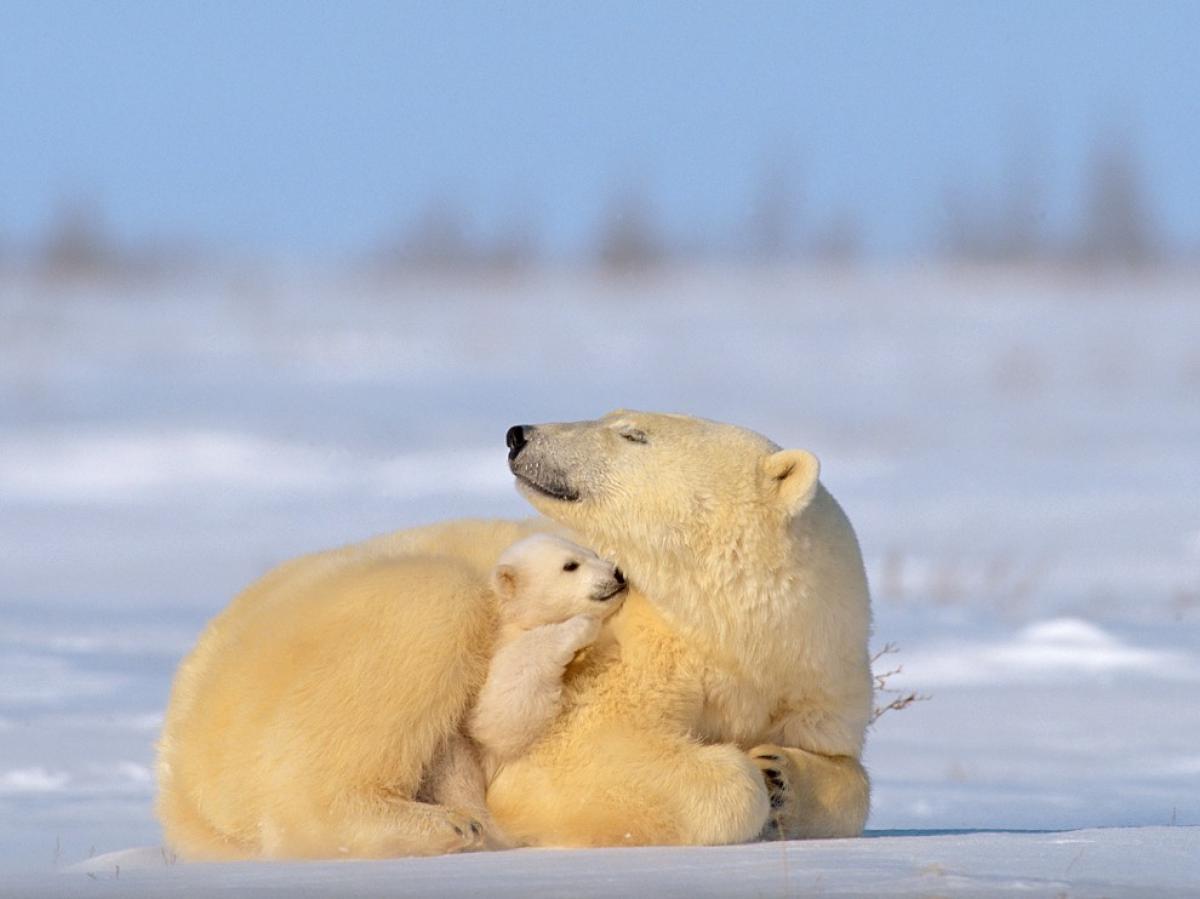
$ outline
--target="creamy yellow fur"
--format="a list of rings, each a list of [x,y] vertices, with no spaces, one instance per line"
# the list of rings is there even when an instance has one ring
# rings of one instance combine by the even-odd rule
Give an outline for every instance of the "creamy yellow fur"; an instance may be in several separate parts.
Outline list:
[[[414,801],[427,766],[456,732],[485,675],[495,615],[485,576],[449,556],[389,556],[367,549],[311,557],[285,566],[244,592],[208,628],[177,674],[159,748],[159,813],[169,843],[187,858],[378,856],[439,853],[476,845],[478,837],[468,814]]]
[[[818,462],[805,451],[784,451],[750,431],[686,417],[620,411],[597,421],[537,427],[511,465],[530,503],[623,569],[632,586],[625,604],[565,673],[563,711],[539,741],[499,770],[487,794],[491,813],[511,838],[534,845],[718,844],[771,836],[845,836],[862,832],[870,789],[859,761],[871,705],[868,594],[857,542],[843,511],[817,480]],[[284,565],[252,587],[210,626],[178,675],[160,752],[160,812],[169,841],[185,856],[386,854],[449,851],[470,843],[428,823],[428,805],[410,822],[415,798],[483,678],[492,621],[481,598],[444,572],[418,585],[405,569],[414,554],[435,554],[479,577],[516,538],[554,525],[473,521],[416,529]],[[321,763],[296,748],[311,744],[313,734],[336,734],[337,759]],[[311,658],[359,658],[334,681],[313,674]],[[389,629],[389,615],[398,607],[406,624]],[[281,697],[300,710],[280,716]]]

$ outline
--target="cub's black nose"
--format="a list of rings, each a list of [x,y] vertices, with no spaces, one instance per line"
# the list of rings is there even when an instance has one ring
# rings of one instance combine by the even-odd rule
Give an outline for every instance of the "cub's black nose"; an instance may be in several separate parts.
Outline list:
[[[511,461],[516,458],[527,443],[526,434],[528,430],[532,430],[532,426],[517,425],[512,427],[507,431],[506,438],[506,443],[509,449],[508,457]]]
[[[626,583],[625,578],[623,574],[619,568],[615,568],[613,574],[614,579],[618,584],[623,585]]]

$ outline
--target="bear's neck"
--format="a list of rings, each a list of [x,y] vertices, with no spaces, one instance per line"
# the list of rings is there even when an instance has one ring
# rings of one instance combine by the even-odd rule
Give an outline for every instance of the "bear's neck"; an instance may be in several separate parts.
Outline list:
[[[667,621],[696,647],[703,647],[706,655],[723,666],[751,671],[777,667],[772,659],[782,649],[780,635],[790,629],[788,610],[793,606],[790,587],[785,578],[769,578],[767,582],[754,584],[738,571],[710,572],[704,577],[681,577],[674,581],[656,576],[643,591]]]
[[[869,600],[857,542],[839,507],[823,489],[800,521],[794,521],[786,540],[767,533],[744,532],[725,542],[700,536],[696,545],[666,546],[667,541],[647,539],[614,540],[600,551],[621,566],[630,580],[661,613],[665,621],[720,666],[752,678],[759,672],[793,671],[803,676],[851,658],[856,666],[865,652],[870,626]]]

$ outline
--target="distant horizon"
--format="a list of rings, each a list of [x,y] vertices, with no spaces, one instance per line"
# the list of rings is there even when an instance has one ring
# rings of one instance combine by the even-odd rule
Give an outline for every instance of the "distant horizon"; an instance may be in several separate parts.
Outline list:
[[[631,200],[667,244],[718,255],[744,254],[764,213],[785,217],[790,240],[849,239],[867,260],[928,258],[946,233],[952,202],[985,218],[1005,215],[1015,179],[1027,179],[1038,195],[1026,213],[1050,243],[1074,240],[1084,209],[1091,159],[1105,144],[1126,142],[1143,180],[1142,200],[1166,251],[1192,256],[1200,249],[1200,5],[1110,3],[882,4],[629,4],[560,8],[531,3],[357,4],[343,9],[288,3],[100,6],[82,2],[48,4],[10,3],[0,35],[0,125],[6,144],[0,174],[0,252],[31,247],[51,229],[62,203],[89,201],[101,210],[115,241],[137,247],[175,240],[246,253],[338,262],[396,240],[437,209],[456,211],[467,244],[525,239],[548,261],[575,263],[591,258],[614,205]]]

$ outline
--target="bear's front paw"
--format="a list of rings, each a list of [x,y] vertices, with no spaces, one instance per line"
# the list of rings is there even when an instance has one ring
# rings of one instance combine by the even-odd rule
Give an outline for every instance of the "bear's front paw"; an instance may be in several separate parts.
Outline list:
[[[789,820],[795,803],[793,788],[793,763],[784,749],[772,744],[764,744],[752,749],[749,754],[762,773],[770,801],[771,811],[760,838],[767,840],[787,838],[785,822]]]

